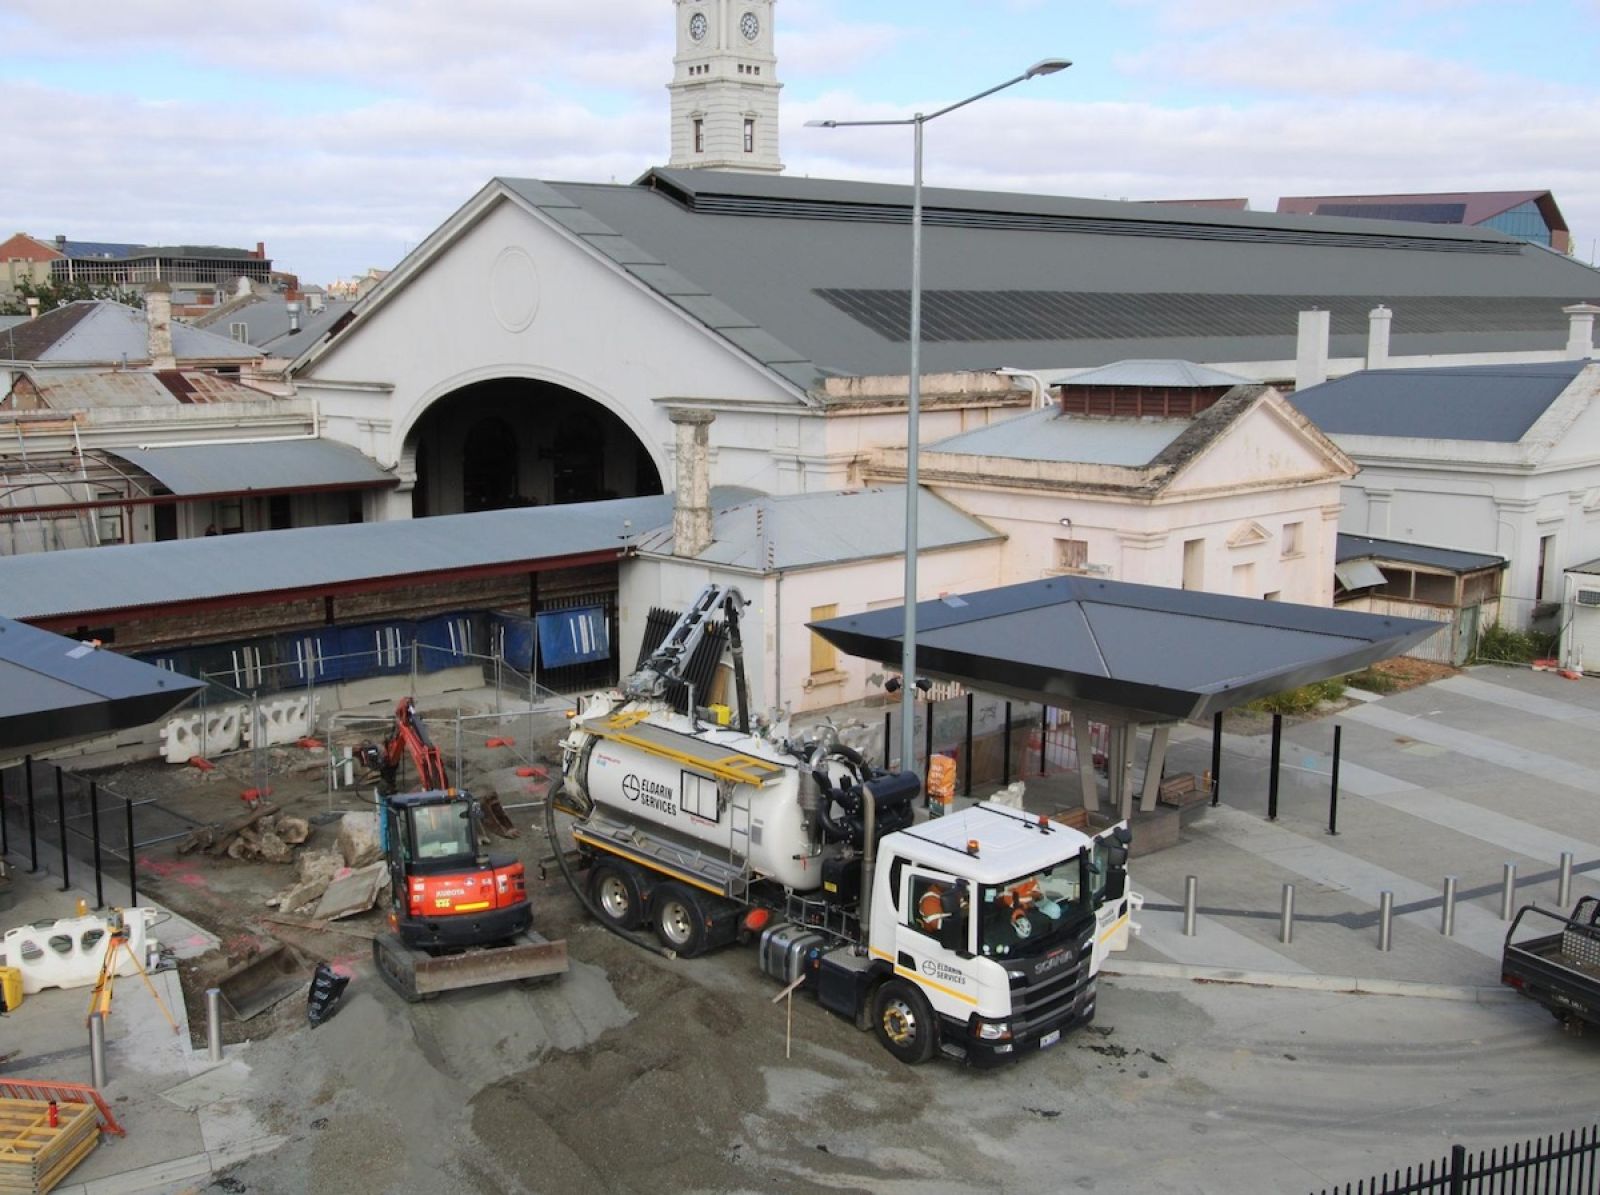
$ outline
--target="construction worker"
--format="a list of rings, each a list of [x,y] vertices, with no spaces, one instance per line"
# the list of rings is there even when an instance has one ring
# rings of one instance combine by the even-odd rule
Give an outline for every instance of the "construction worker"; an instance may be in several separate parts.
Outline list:
[[[935,936],[942,927],[947,916],[943,903],[946,890],[945,885],[933,881],[928,887],[918,901],[918,929]]]

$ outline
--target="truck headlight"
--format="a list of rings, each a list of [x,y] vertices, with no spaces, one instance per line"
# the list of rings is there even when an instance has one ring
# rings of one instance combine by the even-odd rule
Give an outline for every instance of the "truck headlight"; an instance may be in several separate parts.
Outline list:
[[[979,1040],[990,1041],[1002,1041],[1010,1039],[1012,1035],[1009,1023],[1005,1021],[978,1021],[975,1027],[975,1035]]]

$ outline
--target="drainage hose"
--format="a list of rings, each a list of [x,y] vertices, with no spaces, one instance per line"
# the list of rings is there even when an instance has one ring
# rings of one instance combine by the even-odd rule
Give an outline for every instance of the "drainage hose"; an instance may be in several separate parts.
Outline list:
[[[556,798],[560,791],[559,787],[547,795],[545,802],[545,831],[557,864],[572,891],[588,914],[607,930],[636,946],[668,959],[677,958],[676,952],[666,948],[642,936],[617,926],[601,915],[588,894],[574,875],[558,839],[555,826]]]

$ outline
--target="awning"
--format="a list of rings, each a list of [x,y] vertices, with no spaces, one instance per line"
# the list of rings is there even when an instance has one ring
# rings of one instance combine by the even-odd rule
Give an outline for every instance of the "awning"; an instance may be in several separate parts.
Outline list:
[[[1335,577],[1346,590],[1355,590],[1385,584],[1387,579],[1379,567],[1371,560],[1354,560],[1339,563],[1334,566]]]
[[[1086,578],[1063,577],[918,603],[918,673],[1021,700],[1091,710],[1098,721],[1151,722],[1198,717],[1305,684],[1350,672],[1399,654],[1439,629],[1436,622]],[[905,610],[900,606],[808,624],[823,638],[851,655],[899,667]]]
[[[145,725],[166,715],[204,686],[200,681],[14,621],[0,618],[0,751],[16,753],[53,743],[80,739]]]
[[[353,448],[325,440],[301,439],[235,444],[198,444],[175,447],[109,449],[105,451],[147,472],[173,494],[187,497],[260,491],[275,492],[315,489],[372,489],[398,484],[398,479]]]

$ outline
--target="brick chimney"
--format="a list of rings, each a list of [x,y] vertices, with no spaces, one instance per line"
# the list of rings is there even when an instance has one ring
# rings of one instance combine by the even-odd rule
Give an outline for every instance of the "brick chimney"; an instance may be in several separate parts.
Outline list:
[[[171,286],[165,282],[151,283],[145,293],[146,312],[148,327],[148,343],[151,368],[155,370],[170,370],[176,368],[172,339],[171,316]]]
[[[1566,355],[1568,359],[1585,360],[1594,357],[1594,330],[1595,316],[1600,313],[1600,307],[1590,303],[1580,303],[1563,308],[1563,313],[1569,316],[1569,337],[1566,347]]]
[[[668,413],[670,421],[676,426],[676,487],[673,525],[676,556],[695,557],[713,543],[712,518],[709,503],[709,426],[715,418],[711,411],[673,407]]]

